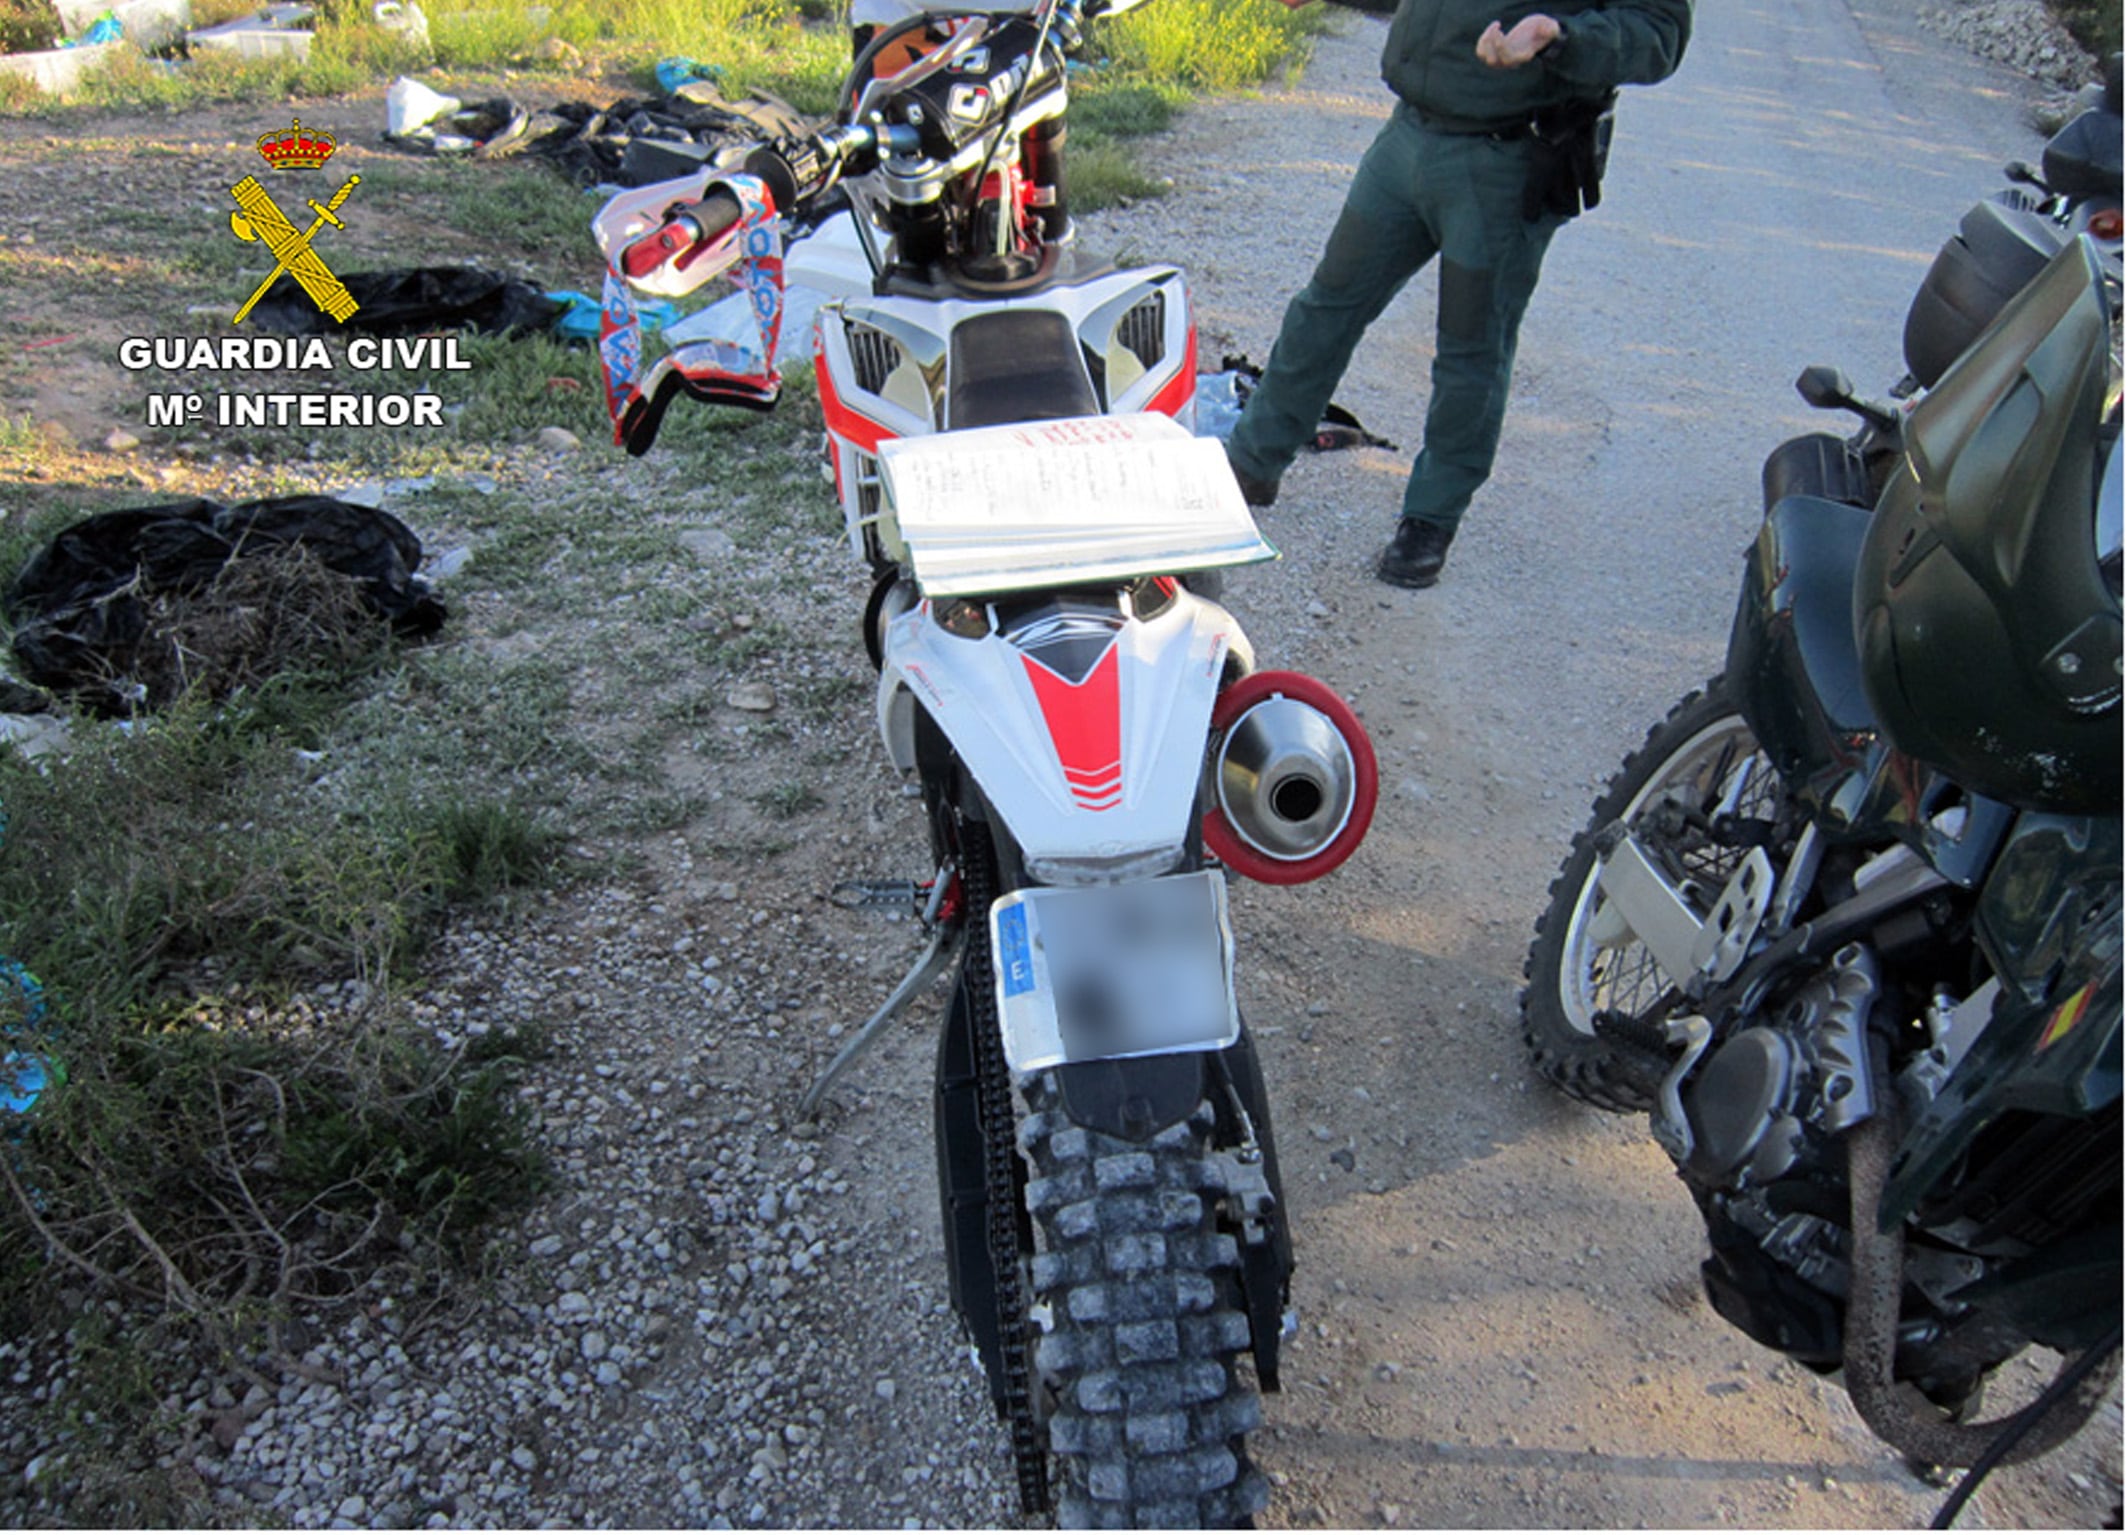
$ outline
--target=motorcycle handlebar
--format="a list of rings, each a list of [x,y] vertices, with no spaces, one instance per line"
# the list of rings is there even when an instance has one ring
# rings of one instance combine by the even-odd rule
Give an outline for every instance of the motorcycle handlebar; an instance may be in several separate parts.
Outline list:
[[[620,257],[621,270],[628,277],[644,277],[663,265],[717,239],[739,221],[744,211],[736,198],[725,192],[715,192],[698,202],[672,210],[663,225],[628,245]]]

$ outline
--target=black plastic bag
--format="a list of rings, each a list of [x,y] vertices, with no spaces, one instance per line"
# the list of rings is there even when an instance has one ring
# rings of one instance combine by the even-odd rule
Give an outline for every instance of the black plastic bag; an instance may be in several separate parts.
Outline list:
[[[383,336],[401,336],[457,328],[483,333],[543,332],[567,305],[549,298],[538,286],[490,271],[459,267],[428,267],[345,273],[342,280],[360,308],[343,324],[329,319],[289,275],[282,274],[251,314],[265,328],[297,334],[355,331]]]
[[[64,530],[28,561],[0,601],[0,609],[14,626],[13,647],[23,675],[33,683],[65,693],[105,713],[125,713],[143,699],[134,678],[153,633],[158,601],[205,594],[234,562],[263,559],[299,546],[328,571],[354,580],[363,608],[409,637],[432,635],[446,619],[446,608],[414,572],[421,558],[420,540],[401,521],[382,510],[317,496],[269,498],[230,505],[199,499],[95,515]]]
[[[1332,401],[1324,407],[1321,419],[1306,446],[1316,453],[1334,451],[1359,446],[1370,446],[1397,452],[1397,444],[1370,432],[1352,411]],[[1228,354],[1222,358],[1221,371],[1234,374],[1238,403],[1243,407],[1262,377],[1263,367],[1254,364],[1244,355]]]
[[[815,125],[784,103],[757,91],[741,102],[727,99],[706,82],[693,82],[669,96],[622,99],[602,108],[581,102],[559,104],[548,113],[561,125],[526,144],[525,153],[548,159],[581,185],[641,186],[682,174],[725,150],[808,134]]]

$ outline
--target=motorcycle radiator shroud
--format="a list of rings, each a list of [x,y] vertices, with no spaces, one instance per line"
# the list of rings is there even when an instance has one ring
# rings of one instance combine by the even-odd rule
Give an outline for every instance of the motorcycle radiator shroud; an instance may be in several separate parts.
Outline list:
[[[1185,279],[1175,268],[1101,269],[1057,283],[1022,301],[956,290],[936,295],[876,293],[843,213],[792,250],[788,280],[843,297],[820,312],[816,368],[831,464],[852,551],[879,563],[906,557],[885,510],[878,462],[882,445],[896,440],[1008,423],[1153,412],[1192,429],[1197,352]]]

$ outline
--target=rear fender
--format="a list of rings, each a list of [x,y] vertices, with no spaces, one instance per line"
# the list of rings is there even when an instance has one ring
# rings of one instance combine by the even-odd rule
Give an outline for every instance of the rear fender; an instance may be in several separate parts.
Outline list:
[[[905,712],[916,707],[934,719],[1036,873],[1045,880],[1066,866],[1082,870],[1178,855],[1189,840],[1211,713],[1237,626],[1226,611],[1183,590],[1155,617],[1118,617],[1110,645],[1079,678],[1059,676],[1042,665],[1040,653],[996,631],[991,607],[988,632],[973,638],[941,628],[934,603],[924,601],[884,625],[880,723],[898,763],[903,758]]]

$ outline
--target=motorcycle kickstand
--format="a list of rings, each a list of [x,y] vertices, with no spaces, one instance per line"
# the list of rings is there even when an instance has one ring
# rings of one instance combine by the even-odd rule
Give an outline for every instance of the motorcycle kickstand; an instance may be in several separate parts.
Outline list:
[[[802,1117],[813,1119],[826,1094],[854,1062],[878,1038],[888,1024],[949,965],[956,952],[963,927],[959,921],[938,922],[937,917],[952,879],[950,866],[941,868],[929,891],[929,899],[921,918],[931,930],[930,940],[916,962],[884,1002],[857,1031],[813,1081],[797,1106]]]

